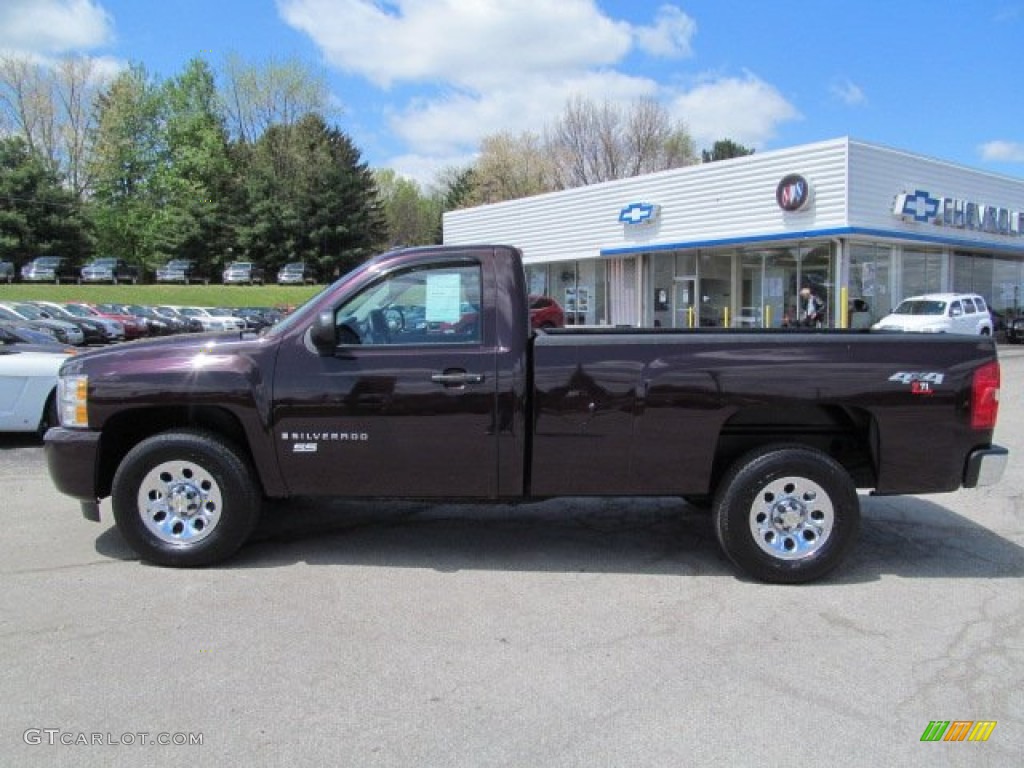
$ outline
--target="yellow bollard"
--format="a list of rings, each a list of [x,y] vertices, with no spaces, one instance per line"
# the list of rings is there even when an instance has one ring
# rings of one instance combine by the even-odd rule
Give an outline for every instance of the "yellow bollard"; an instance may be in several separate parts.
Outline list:
[[[840,292],[840,328],[846,329],[849,328],[849,319],[848,286],[843,286]]]
[[[730,327],[730,314],[728,305],[723,310],[723,325],[726,329]]]

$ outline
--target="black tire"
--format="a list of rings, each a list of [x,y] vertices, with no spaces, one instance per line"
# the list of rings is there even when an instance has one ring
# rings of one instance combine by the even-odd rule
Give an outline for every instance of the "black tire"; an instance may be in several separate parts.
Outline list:
[[[737,461],[723,478],[715,497],[713,510],[716,532],[723,551],[742,571],[764,582],[793,584],[812,581],[825,575],[840,564],[856,541],[860,524],[860,509],[855,485],[846,470],[828,455],[806,446],[776,445],[749,453]]]
[[[112,508],[117,527],[134,550],[144,559],[156,564],[175,567],[192,567],[212,564],[228,558],[244,544],[258,521],[262,499],[248,463],[237,448],[211,433],[190,430],[158,434],[138,444],[125,456],[115,474],[112,489]],[[141,496],[147,496],[152,502],[144,505]]]

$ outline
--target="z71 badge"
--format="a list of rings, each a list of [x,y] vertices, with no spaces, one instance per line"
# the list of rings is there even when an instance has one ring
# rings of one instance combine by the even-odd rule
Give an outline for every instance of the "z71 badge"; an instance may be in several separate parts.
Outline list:
[[[898,372],[889,377],[889,381],[909,385],[912,394],[929,395],[933,394],[935,386],[943,384],[945,374],[936,372]]]

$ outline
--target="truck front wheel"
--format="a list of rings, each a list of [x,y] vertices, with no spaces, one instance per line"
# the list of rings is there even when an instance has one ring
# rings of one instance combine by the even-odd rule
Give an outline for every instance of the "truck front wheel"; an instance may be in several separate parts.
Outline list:
[[[181,431],[156,435],[138,444],[125,456],[114,477],[111,496],[114,517],[119,530],[135,551],[144,559],[160,565],[179,567],[203,566],[223,560],[237,551],[247,539],[258,520],[261,502],[249,465],[238,450],[211,433]]]
[[[715,498],[713,511],[717,536],[724,552],[740,569],[760,580],[777,583],[802,583],[819,578],[838,566],[855,542],[860,524],[860,513],[856,487],[846,470],[825,453],[804,446],[780,445],[752,452],[736,462],[723,479]]]

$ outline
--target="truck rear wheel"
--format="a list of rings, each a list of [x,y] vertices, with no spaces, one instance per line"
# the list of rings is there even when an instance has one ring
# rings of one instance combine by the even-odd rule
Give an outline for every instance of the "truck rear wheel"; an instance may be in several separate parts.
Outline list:
[[[237,449],[208,432],[181,431],[156,435],[136,445],[124,458],[115,475],[112,488],[112,507],[117,526],[132,548],[144,559],[160,565],[179,567],[203,566],[223,560],[236,552],[248,538],[258,520],[261,502],[249,465]]]
[[[802,583],[819,578],[838,566],[855,542],[860,524],[859,502],[854,483],[844,468],[826,454],[806,446],[779,445],[749,453],[735,463],[723,479],[715,498],[713,511],[717,536],[724,552],[741,570],[762,581],[777,583]]]

